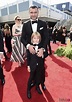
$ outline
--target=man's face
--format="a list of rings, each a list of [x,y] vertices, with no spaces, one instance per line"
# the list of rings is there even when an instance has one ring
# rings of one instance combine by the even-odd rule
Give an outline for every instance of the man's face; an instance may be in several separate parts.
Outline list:
[[[38,17],[38,9],[36,8],[30,8],[29,13],[30,13],[30,17],[32,20],[36,20]]]

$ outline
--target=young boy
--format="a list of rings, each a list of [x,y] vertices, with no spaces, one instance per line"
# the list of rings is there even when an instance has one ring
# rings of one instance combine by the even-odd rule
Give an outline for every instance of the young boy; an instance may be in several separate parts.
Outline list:
[[[30,76],[28,81],[27,92],[27,96],[30,100],[31,96],[31,84],[33,80],[35,81],[36,89],[39,94],[43,94],[42,93],[40,89],[39,86],[41,83],[42,78],[41,80],[42,76],[42,69],[44,69],[44,61],[43,60],[44,56],[43,54],[40,58],[38,55],[38,52],[39,48],[43,47],[42,46],[40,42],[41,42],[41,36],[38,32],[34,32],[31,37],[31,45],[33,45],[34,46],[35,54],[30,53],[28,49],[27,52],[27,61],[28,71],[30,72]]]

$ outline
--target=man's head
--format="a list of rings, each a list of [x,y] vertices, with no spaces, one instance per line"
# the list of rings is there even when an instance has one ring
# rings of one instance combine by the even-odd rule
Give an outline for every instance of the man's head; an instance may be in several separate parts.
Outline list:
[[[38,12],[38,7],[36,6],[31,6],[29,9],[30,17],[32,20],[36,20],[38,18],[39,10]]]

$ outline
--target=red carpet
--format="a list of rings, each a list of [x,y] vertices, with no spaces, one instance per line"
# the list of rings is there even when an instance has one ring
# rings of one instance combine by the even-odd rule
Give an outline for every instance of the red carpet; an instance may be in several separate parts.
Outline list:
[[[6,82],[3,88],[1,85],[1,81],[0,84],[0,102],[72,102],[72,60],[71,62],[68,58],[55,56],[54,54],[52,55],[47,57],[45,62],[46,68],[46,79],[45,83],[47,90],[42,93],[44,94],[40,95],[38,94],[34,86],[31,91],[32,95],[32,99],[28,100],[26,95],[27,81],[29,76],[29,72],[28,74],[26,67],[26,63],[20,68],[21,67],[16,67],[18,66],[16,62],[12,63],[9,61],[4,61],[3,64],[3,68]],[[57,49],[58,45],[59,44],[51,44],[52,48],[53,53],[56,49]]]

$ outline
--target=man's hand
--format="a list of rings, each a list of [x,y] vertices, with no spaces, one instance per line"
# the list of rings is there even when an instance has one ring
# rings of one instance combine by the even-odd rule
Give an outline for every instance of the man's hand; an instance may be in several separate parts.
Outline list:
[[[30,71],[30,66],[27,66],[27,69],[29,73]]]
[[[33,45],[29,45],[28,50],[29,48],[30,53],[35,54],[37,52],[34,50],[34,46]]]
[[[3,53],[0,53],[0,60],[3,59],[4,56]]]
[[[43,56],[43,52],[44,52],[42,48],[38,49],[37,57],[38,55],[38,57],[42,57]]]
[[[66,36],[66,34],[64,33],[61,35]]]

